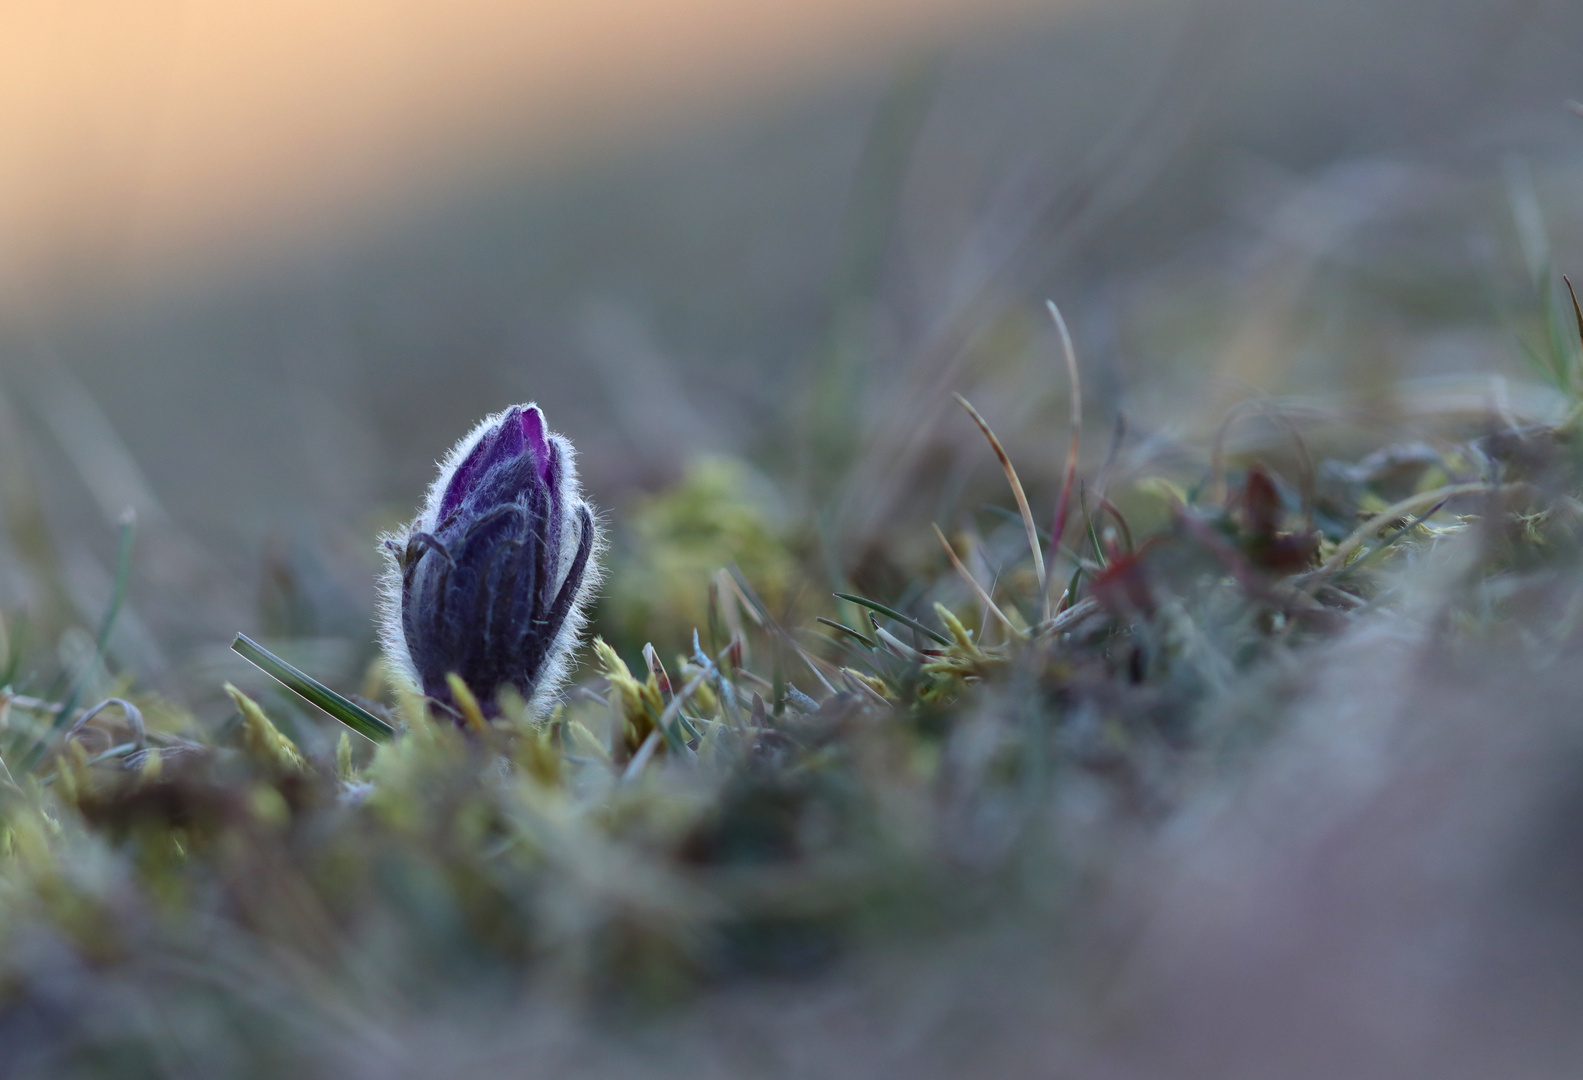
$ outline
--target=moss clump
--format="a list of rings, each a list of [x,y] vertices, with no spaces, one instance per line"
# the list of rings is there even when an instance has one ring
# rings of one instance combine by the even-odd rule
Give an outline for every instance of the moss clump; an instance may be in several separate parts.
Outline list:
[[[779,606],[798,574],[785,508],[778,504],[773,488],[747,464],[735,458],[711,454],[693,460],[676,486],[639,501],[617,526],[616,550],[605,600],[604,621],[621,641],[639,645],[648,640],[685,642],[692,629],[706,625],[710,584],[725,566],[734,563],[771,606]]]

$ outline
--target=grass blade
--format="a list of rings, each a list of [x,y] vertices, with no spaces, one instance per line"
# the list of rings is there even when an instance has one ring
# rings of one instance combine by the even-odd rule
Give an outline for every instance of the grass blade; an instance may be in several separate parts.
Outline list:
[[[1026,495],[1017,473],[1002,445],[988,424],[971,403],[962,394],[953,394],[954,398],[964,407],[986,438],[1003,469],[1011,488],[1026,531],[1035,566],[1036,574],[1041,596],[1048,596],[1045,565],[1039,535]]]
[[[232,646],[233,650],[299,696],[359,734],[376,742],[389,741],[396,731],[389,723],[320,683],[239,632]]]
[[[1583,346],[1583,306],[1580,306],[1578,297],[1568,275],[1562,275],[1571,299],[1576,319],[1580,346]]]
[[[1048,309],[1061,338],[1070,387],[1070,438],[1062,488],[1051,531],[1051,562],[1055,559],[1056,550],[1062,539],[1068,517],[1075,480],[1081,439],[1082,421],[1081,382],[1073,343],[1066,323],[1057,305],[1052,300],[1047,302]],[[1046,594],[1044,606],[1048,609],[1049,598]]]
[[[983,605],[1003,623],[1014,638],[1022,636],[1021,632],[995,603],[989,593],[966,568],[937,524],[933,524],[933,528],[953,567],[961,578],[967,583]]]
[[[820,616],[816,616],[816,621],[830,627],[859,642],[869,649],[874,649],[878,647],[877,643],[863,634],[837,621]]]
[[[950,646],[950,640],[913,619],[880,603],[853,594],[839,593],[833,594],[839,598],[866,608],[911,628],[942,646]]]
[[[1058,600],[1053,618],[1057,618],[1066,610],[1076,603],[1076,594],[1084,569],[1080,562],[1075,568],[1062,595]]]

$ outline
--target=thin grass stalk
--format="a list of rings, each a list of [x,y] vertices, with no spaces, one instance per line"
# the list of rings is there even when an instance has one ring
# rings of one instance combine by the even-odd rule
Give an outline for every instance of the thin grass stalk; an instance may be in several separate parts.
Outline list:
[[[1570,296],[1574,310],[1579,337],[1579,345],[1583,348],[1583,306],[1580,306],[1578,297],[1568,275],[1562,275]]]
[[[962,405],[986,437],[1006,476],[1023,522],[1034,562],[1040,594],[1048,600],[1046,568],[1036,525],[1023,487],[1014,466],[999,440],[986,421],[971,403],[962,394],[953,394],[954,398]]]
[[[967,583],[987,609],[1003,623],[1014,638],[1022,636],[1021,632],[995,603],[990,595],[966,568],[937,524],[932,526],[953,567],[961,578]]]
[[[1070,387],[1070,436],[1063,483],[1052,526],[1050,559],[1053,563],[1066,526],[1075,482],[1082,428],[1081,382],[1073,343],[1066,322],[1054,300],[1047,300],[1047,306],[1061,338]],[[1046,594],[1043,601],[1044,616],[1049,616],[1050,597]]]

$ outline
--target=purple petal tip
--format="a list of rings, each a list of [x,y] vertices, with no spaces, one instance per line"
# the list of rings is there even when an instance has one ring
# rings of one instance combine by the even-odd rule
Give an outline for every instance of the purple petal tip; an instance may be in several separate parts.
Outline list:
[[[535,405],[522,410],[520,418],[520,433],[526,444],[531,449],[541,477],[545,483],[549,483],[551,475],[551,452],[544,426],[542,413]]]

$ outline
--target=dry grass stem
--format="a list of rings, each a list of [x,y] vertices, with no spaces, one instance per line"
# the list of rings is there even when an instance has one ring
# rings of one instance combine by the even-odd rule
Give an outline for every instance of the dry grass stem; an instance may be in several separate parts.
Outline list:
[[[961,578],[967,583],[985,607],[1003,623],[1013,637],[1022,637],[1022,632],[1016,626],[995,603],[987,591],[970,573],[955,552],[953,548],[937,524],[932,526],[953,567]]]
[[[1036,525],[1023,487],[1014,466],[994,432],[973,405],[961,393],[952,395],[962,405],[986,437],[1006,476],[1021,515],[1034,562],[1037,579],[1041,595],[1047,594],[1046,568]]]

